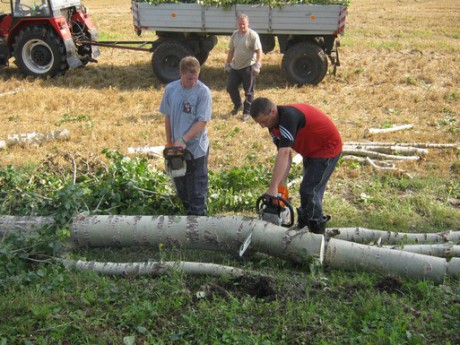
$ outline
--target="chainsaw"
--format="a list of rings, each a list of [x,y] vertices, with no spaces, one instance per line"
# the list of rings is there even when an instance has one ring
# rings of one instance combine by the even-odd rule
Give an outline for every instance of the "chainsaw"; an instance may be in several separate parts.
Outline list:
[[[279,196],[273,196],[266,194],[264,194],[257,199],[256,204],[256,211],[260,219],[278,225],[285,227],[291,227],[294,223],[294,214],[293,209],[289,201]]]
[[[167,147],[163,150],[163,154],[165,161],[165,170],[168,176],[172,178],[180,177],[185,176],[187,169],[187,158],[192,159],[194,158],[190,151],[181,147],[177,146],[170,146],[172,147]]]
[[[285,227],[291,227],[294,223],[294,214],[293,209],[290,203],[285,199],[279,196],[273,196],[266,194],[264,194],[257,199],[256,204],[256,210],[259,217],[261,219],[268,222]],[[240,257],[242,257],[251,244],[252,238],[252,230],[240,247],[239,253]]]

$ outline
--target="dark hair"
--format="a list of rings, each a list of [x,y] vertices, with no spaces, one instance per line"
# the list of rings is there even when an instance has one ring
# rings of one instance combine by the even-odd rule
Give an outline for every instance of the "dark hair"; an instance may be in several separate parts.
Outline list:
[[[191,73],[195,73],[200,72],[200,64],[198,60],[195,57],[191,56],[185,56],[180,62],[180,72],[181,74],[189,72]]]
[[[250,114],[252,118],[257,118],[260,114],[269,115],[271,110],[275,108],[276,106],[272,101],[267,98],[262,97],[258,97],[260,98],[257,98],[252,102],[250,110]]]

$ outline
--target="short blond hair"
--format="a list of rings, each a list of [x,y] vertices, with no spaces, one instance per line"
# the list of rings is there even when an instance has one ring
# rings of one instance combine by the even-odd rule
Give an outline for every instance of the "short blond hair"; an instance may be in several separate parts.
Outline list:
[[[249,18],[247,14],[243,13],[239,13],[237,17],[237,21],[240,20],[244,20],[244,19],[248,21],[249,23]]]
[[[199,73],[200,71],[200,64],[198,60],[193,56],[187,56],[183,58],[182,58],[179,65],[181,74],[190,73]]]

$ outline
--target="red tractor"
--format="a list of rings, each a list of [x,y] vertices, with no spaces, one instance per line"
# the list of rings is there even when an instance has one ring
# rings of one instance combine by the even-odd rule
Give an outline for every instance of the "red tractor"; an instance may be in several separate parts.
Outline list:
[[[9,4],[8,14],[0,12],[0,68],[8,66],[10,57],[15,57],[15,63],[24,74],[37,77],[54,76],[62,74],[70,68],[76,68],[85,65],[89,62],[97,62],[93,58],[99,56],[99,49],[89,44],[79,42],[97,41],[97,31],[89,18],[86,8],[82,5],[80,0],[0,0],[3,5]]]

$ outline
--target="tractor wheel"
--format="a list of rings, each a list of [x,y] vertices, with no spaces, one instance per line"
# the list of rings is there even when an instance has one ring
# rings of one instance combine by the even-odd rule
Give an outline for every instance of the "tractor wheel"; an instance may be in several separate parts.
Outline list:
[[[179,41],[165,41],[158,46],[153,53],[152,62],[152,66],[155,74],[162,82],[167,83],[176,80],[180,78],[179,64],[182,58],[194,55],[191,50],[187,45]]]
[[[327,73],[328,65],[327,57],[323,50],[316,44],[308,42],[301,42],[289,47],[283,58],[282,63],[282,68],[286,71],[287,77],[289,82],[299,85],[310,84],[316,85],[322,81]]]
[[[18,66],[25,74],[37,77],[55,76],[63,73],[69,68],[66,59],[65,47],[61,39],[56,35],[52,29],[41,26],[33,26],[27,28],[19,34],[14,45],[14,52],[15,62]]]

